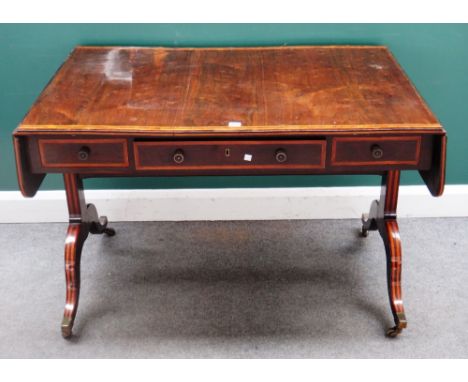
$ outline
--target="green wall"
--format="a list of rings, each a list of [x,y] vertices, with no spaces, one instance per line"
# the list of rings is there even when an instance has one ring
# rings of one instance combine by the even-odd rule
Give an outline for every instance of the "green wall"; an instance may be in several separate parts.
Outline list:
[[[2,24],[0,31],[0,190],[17,190],[11,133],[50,78],[75,45],[82,44],[193,46],[228,46],[306,44],[379,44],[388,45],[448,132],[449,137],[447,182],[451,184],[468,183],[468,162],[466,158],[468,143],[468,55],[468,24],[50,24]],[[136,178],[95,179],[87,181],[87,186],[93,188],[167,188],[315,186],[373,185],[379,182],[376,176],[284,176],[280,177],[234,177]],[[41,189],[63,189],[61,176],[48,175]],[[422,184],[416,172],[405,172],[402,178],[403,184]]]

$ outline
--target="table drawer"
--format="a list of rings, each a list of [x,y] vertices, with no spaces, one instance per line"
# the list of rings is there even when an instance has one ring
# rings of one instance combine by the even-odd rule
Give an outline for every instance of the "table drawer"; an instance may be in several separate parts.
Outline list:
[[[332,139],[331,166],[354,166],[358,165],[367,166],[392,165],[418,165],[420,156],[421,146],[421,136],[414,136],[410,137],[337,137]]]
[[[129,166],[128,157],[127,141],[124,139],[39,139],[39,152],[42,166],[46,168],[85,168],[98,167],[121,168]]]
[[[317,169],[325,167],[326,140],[299,140],[297,141],[190,141],[153,142],[143,141],[134,143],[135,165],[137,170],[181,170],[198,169],[202,170],[271,169]]]

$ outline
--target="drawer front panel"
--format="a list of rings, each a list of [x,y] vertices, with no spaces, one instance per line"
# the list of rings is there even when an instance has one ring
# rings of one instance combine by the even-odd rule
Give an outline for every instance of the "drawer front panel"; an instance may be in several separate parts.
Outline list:
[[[332,140],[331,162],[331,166],[354,166],[358,165],[365,166],[394,165],[418,165],[420,156],[421,146],[421,136],[414,136],[412,137],[336,137]]]
[[[320,169],[325,167],[326,140],[302,140],[300,141],[222,141],[190,142],[186,141],[174,142],[134,142],[135,164],[137,170],[180,170],[199,169],[203,170],[270,169]]]
[[[123,168],[129,166],[128,157],[127,141],[124,139],[42,139],[38,140],[39,150],[42,166],[46,168],[89,168],[96,167]]]

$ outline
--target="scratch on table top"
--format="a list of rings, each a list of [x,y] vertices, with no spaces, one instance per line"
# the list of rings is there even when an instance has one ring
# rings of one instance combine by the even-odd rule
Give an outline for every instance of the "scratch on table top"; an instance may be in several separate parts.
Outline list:
[[[120,49],[112,49],[107,53],[106,60],[104,63],[104,73],[107,80],[112,81],[118,81],[133,82],[133,75],[132,68],[129,64],[128,69],[123,67],[119,54]]]
[[[369,67],[379,70],[382,70],[383,68],[383,66],[379,64],[369,64]]]

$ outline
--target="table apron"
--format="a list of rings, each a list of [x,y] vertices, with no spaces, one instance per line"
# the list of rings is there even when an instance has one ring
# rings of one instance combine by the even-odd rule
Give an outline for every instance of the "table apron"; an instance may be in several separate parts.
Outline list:
[[[108,176],[169,176],[214,175],[277,175],[300,174],[376,174],[391,170],[429,170],[432,164],[434,135],[425,134],[397,135],[377,135],[324,136],[303,138],[249,139],[160,139],[140,137],[85,136],[35,136],[23,137],[31,172],[35,174],[48,173],[77,173],[87,177]]]

